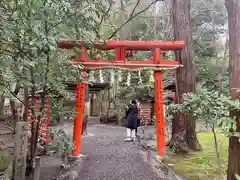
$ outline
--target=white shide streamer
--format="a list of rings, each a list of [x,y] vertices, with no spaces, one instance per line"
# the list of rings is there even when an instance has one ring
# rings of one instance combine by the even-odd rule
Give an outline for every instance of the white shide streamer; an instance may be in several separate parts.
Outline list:
[[[127,86],[130,86],[131,84],[131,74],[128,70],[127,84]]]
[[[120,70],[118,70],[118,81],[121,82],[122,82],[122,71]]]
[[[96,81],[95,80],[94,75],[94,71],[90,71],[89,77],[89,81],[92,82]]]
[[[113,84],[115,80],[115,75],[114,70],[111,70],[111,81],[110,79],[111,84]]]
[[[143,84],[142,83],[141,70],[139,70],[138,73],[139,80],[139,84]]]
[[[99,75],[100,83],[104,83],[103,74],[102,70],[100,68],[99,73]]]

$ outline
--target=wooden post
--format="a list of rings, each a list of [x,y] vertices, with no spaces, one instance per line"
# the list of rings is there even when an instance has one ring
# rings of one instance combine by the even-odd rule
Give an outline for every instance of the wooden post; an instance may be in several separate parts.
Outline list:
[[[43,125],[44,141],[45,145],[46,144],[48,143],[49,129],[48,131],[49,127],[49,126],[51,119],[51,107],[52,101],[50,96],[48,96],[47,99],[47,110],[45,111],[48,111],[44,113],[46,113],[45,121]]]
[[[60,101],[60,106],[63,111],[64,109],[64,97],[60,97],[62,98],[58,101]],[[64,116],[60,116],[60,121],[58,122],[63,122],[64,120]]]
[[[26,162],[28,143],[28,123],[26,122],[19,122],[16,124],[16,128],[15,145],[15,150],[14,161],[13,176],[14,180],[25,180],[26,166]]]
[[[170,180],[174,180],[173,177],[173,175],[171,167],[169,167],[168,172],[168,179]]]
[[[35,160],[35,165],[33,177],[33,180],[39,180],[40,175],[41,161],[41,157],[36,157]]]
[[[157,153],[159,157],[163,157],[165,152],[165,142],[164,123],[164,114],[163,99],[162,76],[162,72],[160,71],[155,71],[154,74],[154,86],[155,104],[156,122],[156,126],[157,144]],[[154,51],[154,62],[155,64],[159,64],[161,59],[161,52],[159,48],[156,48]]]

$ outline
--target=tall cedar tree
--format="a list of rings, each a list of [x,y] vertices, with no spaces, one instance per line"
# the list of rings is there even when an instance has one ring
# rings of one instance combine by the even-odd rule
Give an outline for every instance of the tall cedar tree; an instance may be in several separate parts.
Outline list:
[[[195,67],[193,62],[194,58],[193,41],[191,31],[190,14],[190,10],[191,0],[173,0],[172,3],[173,16],[174,36],[175,40],[184,40],[185,46],[183,50],[176,52],[176,59],[180,61],[180,63],[185,67],[177,69],[176,76],[176,89],[177,103],[181,103],[181,98],[184,93],[195,92],[196,88]],[[201,148],[197,138],[196,131],[195,132],[196,123],[192,116],[181,113],[178,113],[174,118],[172,122],[172,138],[169,144],[170,148],[174,149],[175,151],[186,152],[190,150],[200,150]]]
[[[230,74],[230,93],[232,98],[234,99],[238,99],[240,98],[240,94],[238,90],[235,90],[240,88],[240,77],[239,79],[240,73],[240,1],[238,0],[226,0],[226,5],[228,13],[229,29],[229,52],[230,58],[229,62]],[[229,147],[228,168],[228,174],[227,179],[230,180],[236,180],[235,174],[236,174],[240,175],[240,144],[239,137],[232,136],[229,140]],[[240,132],[240,114],[236,112],[230,112],[233,117],[236,117],[237,128],[236,132]]]

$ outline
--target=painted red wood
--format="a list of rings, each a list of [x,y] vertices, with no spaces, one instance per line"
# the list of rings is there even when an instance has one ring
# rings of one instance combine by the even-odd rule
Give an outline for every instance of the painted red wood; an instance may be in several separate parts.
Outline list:
[[[109,40],[111,41],[101,42],[98,41],[92,42],[92,47],[95,48],[102,50],[109,50],[121,47],[125,47],[127,51],[128,50],[146,51],[150,51],[155,48],[159,48],[162,50],[166,51],[175,50],[179,50],[183,48],[184,46],[184,41],[119,41]],[[86,45],[87,44],[82,41],[76,41],[62,40],[58,42],[58,47],[64,49],[72,49],[75,47],[81,47]]]
[[[165,142],[164,123],[164,115],[163,96],[162,75],[162,72],[160,71],[155,71],[154,74],[154,96],[156,119],[156,127],[157,145],[157,152],[158,156],[163,157],[165,152]],[[161,58],[160,53],[161,52],[159,48],[156,48],[154,52],[154,62],[157,63],[155,64],[160,63]]]
[[[80,154],[81,144],[82,125],[84,110],[84,100],[85,88],[86,84],[84,83],[81,83],[77,84],[76,94],[76,98],[75,109],[76,115],[74,119],[73,139],[73,140],[75,147],[76,148],[72,151],[72,155],[74,155],[76,156]]]
[[[142,69],[146,68],[155,70],[158,69],[169,69],[176,68],[182,66],[176,61],[172,61],[166,60],[161,58],[161,52],[166,51],[170,51],[182,49],[184,46],[184,41],[171,41],[167,42],[159,41],[117,41],[95,42],[92,43],[92,47],[101,50],[109,50],[114,49],[115,56],[112,61],[108,60],[94,60],[89,58],[87,50],[86,45],[83,41],[61,41],[57,44],[59,48],[72,49],[70,48],[79,47],[81,50],[81,54],[79,58],[73,59],[73,62],[80,63],[83,65],[85,70],[89,69],[100,68],[106,68],[108,67],[113,68],[115,67],[125,69]],[[164,155],[165,149],[164,124],[164,115],[163,96],[162,75],[162,71],[155,71],[154,74],[155,103],[154,107],[156,115],[156,123],[157,145],[157,151],[158,155],[162,157]],[[77,156],[80,152],[80,141],[82,128],[81,124],[82,124],[84,109],[84,91],[85,85],[82,84],[77,86],[76,103],[76,109],[77,115],[74,122],[74,133],[75,149],[72,153]],[[153,59],[149,59],[148,61],[143,61],[139,60],[135,61],[126,61],[126,52],[127,50],[150,51],[154,51],[153,55]],[[143,116],[151,114],[149,110],[145,109],[143,112]],[[81,85],[81,89],[79,89]]]

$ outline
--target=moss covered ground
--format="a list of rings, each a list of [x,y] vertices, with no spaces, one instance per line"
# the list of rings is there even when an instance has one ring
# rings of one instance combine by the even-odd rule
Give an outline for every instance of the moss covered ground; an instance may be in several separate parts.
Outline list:
[[[211,132],[200,132],[202,133],[198,133],[198,135],[199,141],[203,148],[203,150],[198,152],[192,152],[188,155],[186,156],[174,155],[170,157],[171,161],[175,164],[175,169],[177,173],[178,174],[183,176],[190,180],[223,180],[225,175],[226,175],[227,164],[228,152],[228,138],[222,134],[217,134],[218,143],[220,151],[221,163],[221,167],[217,166],[216,154],[215,152],[213,136]]]

